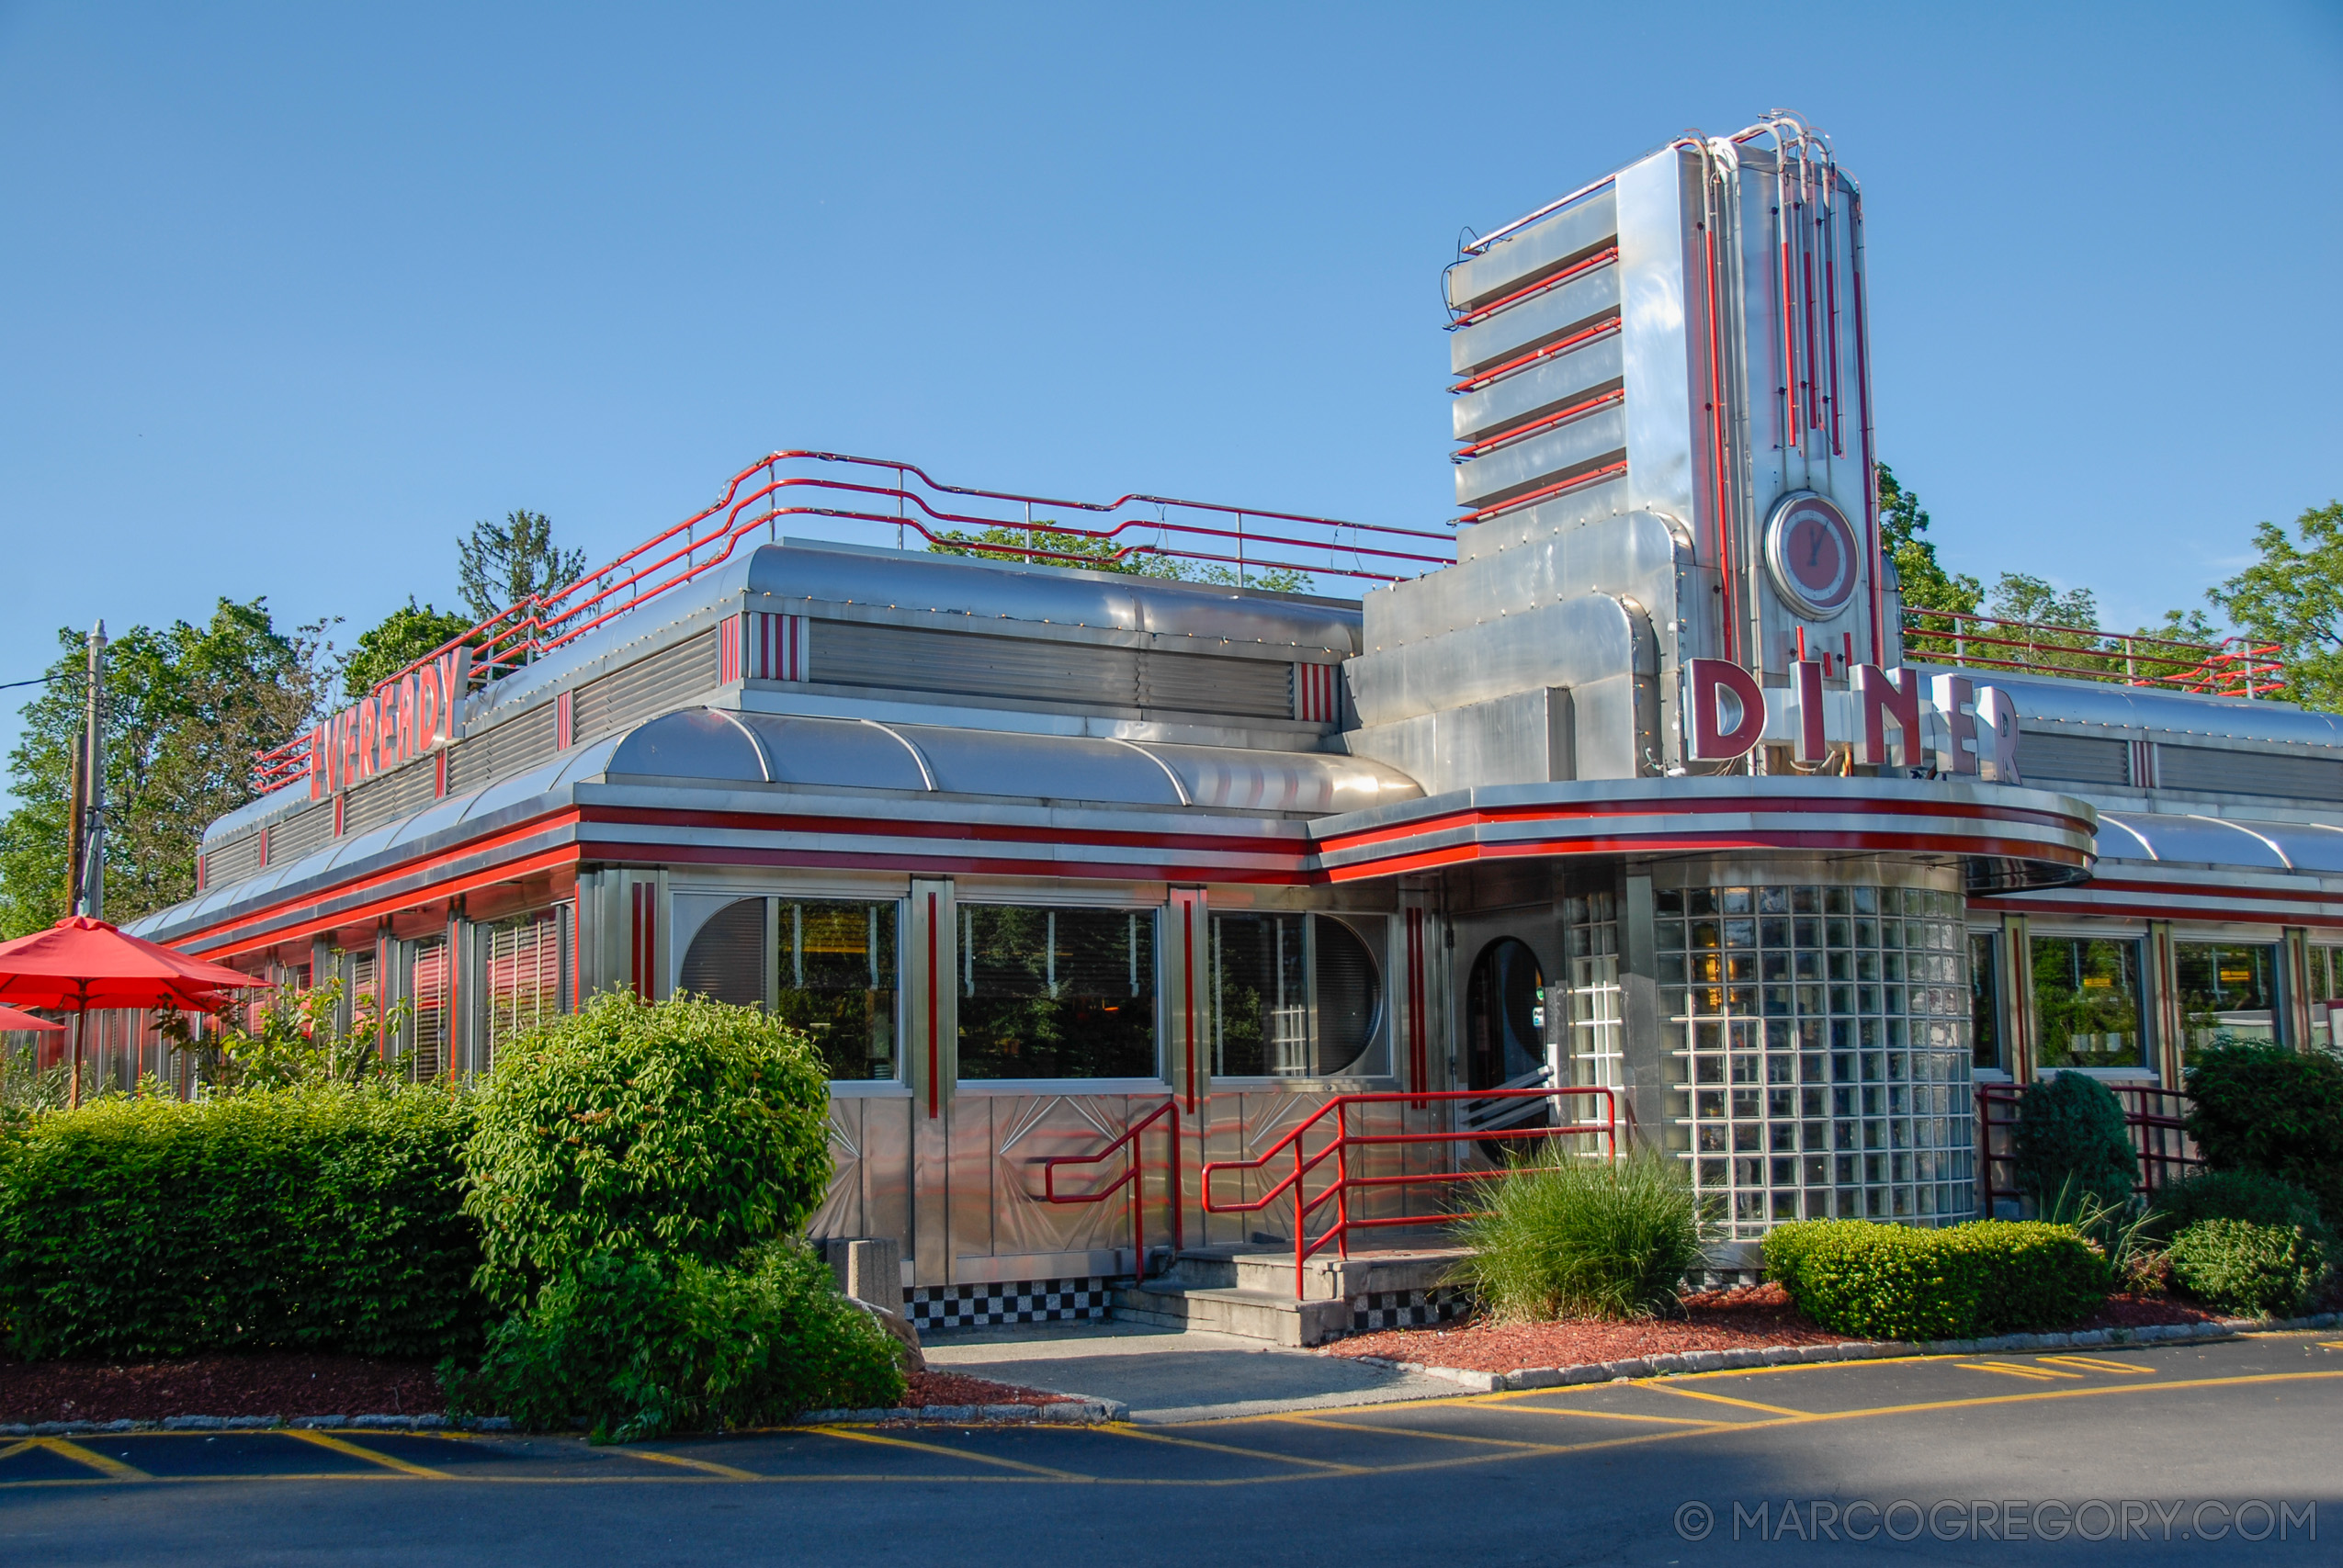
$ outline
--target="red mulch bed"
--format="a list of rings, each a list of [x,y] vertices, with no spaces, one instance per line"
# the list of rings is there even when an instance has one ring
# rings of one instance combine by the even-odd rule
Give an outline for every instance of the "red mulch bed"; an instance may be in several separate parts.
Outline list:
[[[963,1375],[931,1371],[907,1374],[907,1391],[900,1404],[904,1407],[922,1407],[932,1405],[1020,1404],[1039,1405],[1063,1402],[1064,1395]]]
[[[0,1423],[153,1421],[181,1416],[301,1417],[326,1415],[442,1413],[447,1404],[430,1363],[328,1354],[276,1352],[208,1355],[129,1366],[68,1361],[25,1363],[0,1360]]]
[[[1845,1342],[1850,1337],[1819,1328],[1795,1312],[1780,1285],[1765,1284],[1693,1293],[1684,1297],[1685,1317],[1619,1323],[1595,1319],[1568,1319],[1547,1324],[1503,1324],[1482,1319],[1447,1327],[1387,1331],[1344,1338],[1327,1348],[1329,1354],[1368,1357],[1474,1371],[1499,1371],[1621,1360],[1667,1353]],[[2111,1296],[2101,1312],[2076,1327],[2083,1329],[2202,1321],[2215,1315],[2168,1299]]]

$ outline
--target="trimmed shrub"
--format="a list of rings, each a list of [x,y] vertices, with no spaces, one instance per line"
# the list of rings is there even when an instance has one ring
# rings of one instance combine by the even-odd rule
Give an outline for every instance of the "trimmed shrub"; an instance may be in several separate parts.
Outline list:
[[[2256,1315],[2288,1315],[2315,1294],[2327,1274],[2327,1250],[2307,1230],[2295,1226],[2266,1225],[2235,1219],[2206,1219],[2188,1226],[2176,1236],[2166,1253],[2175,1280],[2189,1293],[2214,1308]]]
[[[482,1290],[499,1306],[520,1307],[577,1260],[598,1255],[730,1265],[744,1248],[800,1228],[823,1197],[830,1176],[826,1068],[807,1038],[758,1010],[687,996],[650,1005],[625,992],[609,992],[501,1047],[467,1154],[471,1185],[463,1206],[483,1227]]]
[[[2020,1189],[2045,1204],[2066,1192],[2087,1193],[2110,1206],[2124,1203],[2134,1192],[2137,1164],[2120,1101],[2105,1085],[2081,1072],[2063,1072],[2029,1086],[2020,1096],[2015,1137],[2016,1172]]]
[[[2104,1300],[2111,1280],[2103,1254],[2073,1228],[2033,1222],[1984,1221],[1934,1231],[1864,1221],[1810,1221],[1776,1227],[1763,1243],[1767,1273],[1782,1284],[1801,1312],[1825,1329],[1866,1337],[1914,1340],[1967,1337],[2062,1327],[2090,1314]]]
[[[2214,1219],[2245,1221],[2256,1224],[2303,1229],[2325,1240],[2326,1229],[2316,1199],[2303,1189],[2271,1176],[2250,1170],[2205,1170],[2158,1193],[2156,1202],[2155,1226],[2159,1235],[2169,1237],[2202,1221]]]
[[[1458,1239],[1474,1252],[1454,1276],[1500,1317],[1536,1322],[1573,1314],[1632,1319],[1673,1308],[1683,1279],[1703,1263],[1698,1204],[1682,1161],[1660,1150],[1638,1147],[1615,1163],[1595,1162],[1556,1149],[1545,1156],[1550,1166],[1533,1169],[1522,1164],[1486,1183],[1479,1191],[1485,1213],[1456,1226]]]
[[[561,1275],[540,1289],[532,1305],[493,1329],[476,1374],[446,1365],[440,1372],[458,1411],[495,1411],[528,1427],[560,1429],[585,1424],[594,1441],[643,1441],[674,1430],[777,1424],[808,1408],[892,1406],[905,1392],[895,1343],[874,1319],[839,1294],[828,1268],[803,1244],[785,1243],[753,1250],[740,1268],[715,1267],[686,1256],[665,1262],[598,1253],[572,1260]]]
[[[307,1087],[188,1104],[164,1099],[110,1100],[35,1117],[0,1137],[0,1325],[13,1352],[27,1359],[76,1357],[131,1359],[228,1348],[295,1348],[374,1355],[437,1357],[478,1342],[481,1315],[469,1283],[480,1261],[475,1226],[459,1213],[461,1151],[471,1130],[471,1097],[438,1085],[406,1088]]]
[[[2215,1169],[2253,1171],[2291,1182],[2315,1197],[2330,1229],[2343,1229],[2343,1062],[2324,1053],[2300,1053],[2268,1043],[2241,1042],[2209,1048],[2186,1073],[2186,1089],[2191,1103],[2187,1128],[2209,1166]]]

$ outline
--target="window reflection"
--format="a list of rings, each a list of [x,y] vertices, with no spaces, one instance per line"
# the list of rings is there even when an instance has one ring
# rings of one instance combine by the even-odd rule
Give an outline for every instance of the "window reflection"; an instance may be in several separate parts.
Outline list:
[[[2134,939],[2036,937],[2031,942],[2034,1000],[2039,1021],[2038,1066],[2044,1067],[2115,1068],[2146,1066],[2140,981],[2140,942]]]

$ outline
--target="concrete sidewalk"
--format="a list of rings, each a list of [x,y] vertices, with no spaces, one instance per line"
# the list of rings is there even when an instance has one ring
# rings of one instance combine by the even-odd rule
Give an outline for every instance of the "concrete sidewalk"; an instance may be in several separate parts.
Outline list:
[[[1006,1382],[1123,1402],[1136,1423],[1167,1423],[1354,1406],[1426,1398],[1452,1397],[1458,1392],[1453,1383],[1233,1336],[1114,1321],[1086,1321],[1011,1326],[936,1336],[922,1345],[930,1367]]]

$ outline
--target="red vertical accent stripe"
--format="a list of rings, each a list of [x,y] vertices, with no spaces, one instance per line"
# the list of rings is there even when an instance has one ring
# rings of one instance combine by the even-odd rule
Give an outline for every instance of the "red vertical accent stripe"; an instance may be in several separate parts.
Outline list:
[[[337,839],[345,833],[346,794],[337,793],[333,801],[333,833]]]
[[[435,766],[435,798],[443,798],[447,795],[448,784],[448,753],[444,748],[434,753]]]
[[[557,750],[568,750],[574,742],[574,690],[564,690],[557,694],[556,710]]]
[[[938,970],[937,896],[932,892],[927,897],[927,995],[926,998],[928,1108],[929,1118],[934,1119],[940,1114],[940,1095],[938,1078],[940,1066],[938,990],[940,976]]]
[[[1415,908],[1407,911],[1407,988],[1410,1082],[1420,1093],[1428,1091],[1428,1068],[1425,1036],[1423,911]]]
[[[719,684],[730,683],[741,679],[741,617],[726,617],[719,626]]]
[[[1191,897],[1183,901],[1183,964],[1186,1079],[1189,1113],[1194,1116],[1197,1109],[1196,1083],[1194,967],[1194,962],[1195,899]]]
[[[656,885],[649,881],[632,884],[631,897],[630,982],[637,996],[646,1001],[653,999],[655,962]]]

